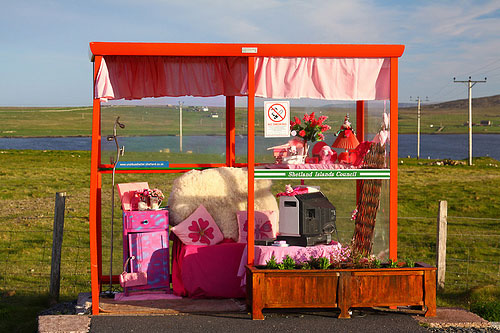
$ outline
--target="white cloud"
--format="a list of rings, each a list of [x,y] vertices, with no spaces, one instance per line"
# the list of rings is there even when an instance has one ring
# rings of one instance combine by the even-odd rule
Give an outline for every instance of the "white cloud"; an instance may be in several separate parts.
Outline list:
[[[20,99],[10,97],[21,91],[26,94],[38,84],[40,90],[45,90],[44,81],[32,82],[33,70],[54,73],[60,72],[61,77],[74,77],[74,95],[67,98],[77,104],[88,103],[90,68],[87,56],[88,41],[225,42],[296,43],[372,43],[405,44],[406,48],[400,63],[400,96],[403,101],[407,95],[431,95],[449,82],[453,76],[487,75],[495,65],[476,70],[500,57],[498,51],[500,47],[500,1],[451,1],[343,0],[153,0],[91,0],[83,2],[56,0],[49,1],[21,0],[3,4],[0,14],[0,30],[9,32],[0,35],[2,46],[1,52],[11,64],[19,65],[16,76],[10,80],[17,86],[0,92],[1,104],[11,104]],[[486,94],[499,94],[500,74],[478,89]],[[65,85],[54,80],[52,90],[58,90],[57,85]],[[29,89],[22,89],[23,82],[30,82]],[[23,61],[30,70],[22,70]]]

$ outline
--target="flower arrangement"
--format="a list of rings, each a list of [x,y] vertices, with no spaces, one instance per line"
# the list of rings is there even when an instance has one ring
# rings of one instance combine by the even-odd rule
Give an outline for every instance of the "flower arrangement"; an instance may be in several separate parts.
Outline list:
[[[150,194],[149,192],[150,197],[153,197],[158,198],[159,202],[160,205],[161,203],[164,199],[165,198],[164,195],[161,190],[155,188],[155,189],[150,190]]]
[[[324,121],[329,117],[325,116],[321,116],[316,119],[314,111],[309,115],[305,113],[301,121],[297,116],[290,123],[290,128],[292,136],[297,136],[303,139],[307,144],[307,141],[315,142],[324,140],[324,135],[323,133],[332,128],[328,125],[324,124]]]
[[[139,190],[135,192],[135,196],[139,198],[139,200],[143,202],[147,202],[149,198],[149,191],[148,189],[144,189],[139,191]]]
[[[139,210],[145,210],[149,208],[154,209],[158,209],[165,197],[161,190],[154,188],[156,189],[146,189],[140,190],[135,192],[135,196],[139,199],[139,204],[138,206]]]

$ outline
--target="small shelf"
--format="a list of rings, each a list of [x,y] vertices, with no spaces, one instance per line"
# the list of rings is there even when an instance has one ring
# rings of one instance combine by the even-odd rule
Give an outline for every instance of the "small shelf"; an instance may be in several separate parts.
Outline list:
[[[350,180],[357,179],[390,179],[390,169],[255,169],[254,175],[255,179],[346,179]]]

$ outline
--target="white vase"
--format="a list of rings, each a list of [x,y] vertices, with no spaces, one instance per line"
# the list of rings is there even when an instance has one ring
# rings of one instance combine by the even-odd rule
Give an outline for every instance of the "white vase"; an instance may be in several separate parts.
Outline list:
[[[147,203],[143,201],[139,201],[138,206],[138,210],[141,211],[147,210],[149,207]]]
[[[151,197],[150,199],[151,209],[154,210],[158,210],[159,208],[159,199],[155,197]]]
[[[304,143],[303,154],[305,157],[304,159],[308,157],[309,144],[308,146],[307,142],[307,141]]]

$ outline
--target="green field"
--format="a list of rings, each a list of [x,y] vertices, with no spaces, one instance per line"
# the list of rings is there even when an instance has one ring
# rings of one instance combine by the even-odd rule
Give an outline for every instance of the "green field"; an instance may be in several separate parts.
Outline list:
[[[424,106],[421,110],[421,134],[433,134],[437,133],[448,134],[464,134],[468,133],[468,108],[452,108],[438,109],[431,106]],[[487,107],[478,107],[473,109],[473,114],[472,123],[477,125],[473,126],[473,133],[489,134],[490,133],[500,133],[500,107],[496,106],[489,106]],[[399,108],[399,133],[404,134],[417,133],[417,109],[416,108]],[[481,126],[479,125],[482,120],[489,120],[492,126]]]
[[[0,137],[67,136],[91,136],[92,107],[54,108],[14,108],[0,107],[0,113],[2,120],[0,127]],[[114,120],[119,116],[121,121],[127,125],[126,136],[142,135],[179,135],[179,111],[171,106],[104,106],[102,110],[102,130],[104,135],[111,134]],[[454,133],[467,133],[467,126],[463,125],[468,121],[467,109],[446,108],[438,110],[428,106],[422,108],[421,125],[421,132],[426,134],[439,133],[449,134]],[[206,135],[225,135],[225,109],[221,107],[211,107],[209,112],[193,111],[191,107],[185,107],[183,111],[183,135],[197,135],[201,132]],[[336,132],[340,127],[346,113],[350,114],[352,123],[356,128],[355,109],[354,104],[350,107],[294,107],[292,102],[291,116],[301,117],[306,112],[315,112],[329,117],[326,123],[332,127],[331,134]],[[478,123],[482,120],[491,120],[491,126],[474,126],[473,133],[500,133],[500,115],[499,108],[495,106],[474,108],[473,123]],[[399,133],[404,134],[417,133],[417,115],[416,108],[400,108],[399,113]],[[366,124],[368,133],[376,133],[380,126],[383,106],[375,102],[367,102],[368,118]],[[246,135],[247,114],[246,108],[236,107],[236,135]],[[263,135],[263,108],[257,106],[255,112],[255,126],[256,135]],[[212,113],[217,114],[218,118],[209,117]]]
[[[35,330],[36,314],[47,305],[47,298],[50,267],[54,197],[55,192],[67,192],[61,292],[62,300],[73,300],[78,293],[90,290],[90,278],[88,224],[90,151],[54,151],[0,150],[0,264],[0,331]],[[500,208],[500,162],[486,158],[478,158],[473,167],[432,165],[432,160],[418,161],[411,159],[402,159],[399,170],[398,230],[400,259],[409,256],[418,261],[433,263],[435,254],[435,224],[439,200],[448,200],[449,218],[448,271],[446,288],[438,294],[438,304],[468,307],[486,301],[500,301],[499,276],[500,258],[500,224],[498,212]],[[90,136],[92,108],[1,108],[0,137],[59,136]],[[113,123],[117,116],[128,126],[119,134],[134,135],[179,135],[179,111],[173,107],[145,106],[106,106],[102,112],[102,136],[112,134]],[[337,208],[339,235],[343,242],[348,242],[352,235],[353,225],[349,218],[354,205],[355,181],[321,181],[321,188]],[[210,107],[210,112],[196,112],[187,107],[184,112],[183,135],[225,135],[225,112],[223,108]],[[422,133],[434,133],[440,128],[442,133],[465,133],[466,110],[440,109],[435,111],[422,108]],[[107,174],[103,178],[103,244],[104,272],[109,265],[110,215],[111,177]],[[330,116],[327,122],[335,132],[340,126],[346,113],[355,114],[354,108],[325,107],[321,108],[296,107],[292,106],[292,116],[301,117],[305,111]],[[146,181],[168,194],[176,174],[142,175],[127,175],[119,174],[115,182]],[[475,126],[474,133],[499,133],[500,115],[493,107],[475,110],[474,122],[486,119],[492,121],[492,126]],[[220,156],[169,153],[148,153],[155,154],[162,160],[190,162],[213,162],[225,158]],[[115,198],[115,230],[114,273],[121,271],[121,230],[119,200]],[[400,109],[399,117],[400,133],[414,133],[416,129],[416,109]],[[379,129],[382,110],[381,105],[368,103],[367,132],[374,133]],[[246,108],[236,108],[236,135],[246,135]],[[388,212],[383,202],[377,221],[379,229],[386,227]],[[256,107],[256,135],[263,135],[262,121],[263,113],[262,108]],[[127,160],[140,160],[143,155],[139,152],[126,152]],[[275,181],[272,192],[282,191],[286,181]],[[257,157],[257,161],[271,161],[271,154]],[[209,117],[211,113],[218,113],[218,118]],[[376,242],[387,236],[383,234]]]
[[[8,151],[0,151],[0,162],[2,166],[0,173],[0,203],[4,208],[0,212],[0,248],[0,261],[2,265],[0,272],[0,331],[10,331],[18,327],[24,330],[30,330],[35,327],[36,313],[47,306],[48,278],[50,263],[51,230],[53,221],[54,193],[64,191],[68,194],[65,227],[61,292],[63,301],[74,299],[78,293],[90,290],[89,264],[88,217],[89,177],[90,153],[79,151]],[[498,287],[490,286],[499,283],[498,264],[489,265],[488,262],[500,259],[500,245],[498,212],[500,208],[500,173],[499,162],[488,158],[475,159],[475,167],[431,165],[432,161],[418,162],[412,159],[403,159],[399,169],[399,258],[410,256],[418,261],[434,262],[435,240],[435,223],[437,212],[438,200],[448,200],[449,214],[449,233],[448,256],[458,258],[468,252],[473,261],[468,267],[464,262],[450,262],[448,270],[484,274],[484,279],[471,278],[467,288],[455,281],[461,277],[448,273],[446,289],[438,294],[438,304],[468,307],[476,301],[500,299]],[[354,193],[352,184],[348,181],[321,185],[323,190],[336,204],[340,216],[349,212],[353,205],[352,200],[340,200]],[[103,244],[104,272],[109,264],[110,176],[103,176]],[[144,175],[117,175],[117,182],[148,181],[150,186],[160,188],[166,193],[170,193],[170,185],[176,174]],[[116,198],[114,269],[115,273],[120,271],[121,249],[121,235],[119,202]],[[352,235],[352,222],[339,222],[339,228],[343,233],[342,238],[347,239]],[[273,192],[282,191],[285,182],[274,182]],[[199,161],[212,156],[197,156],[184,154],[184,158],[191,158]],[[497,237],[481,237],[481,235],[497,235]],[[451,218],[456,217],[470,217],[466,219]],[[496,220],[482,220],[489,217]]]

